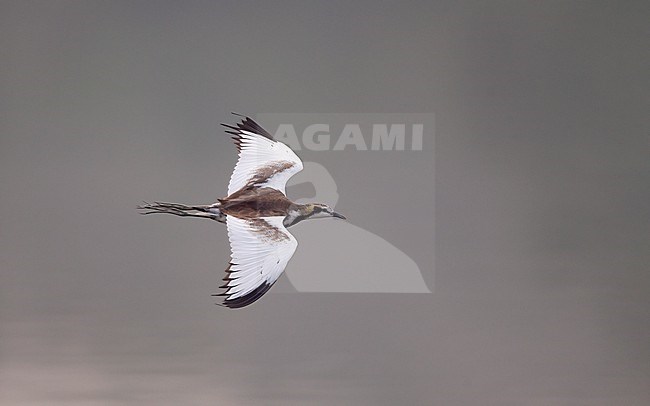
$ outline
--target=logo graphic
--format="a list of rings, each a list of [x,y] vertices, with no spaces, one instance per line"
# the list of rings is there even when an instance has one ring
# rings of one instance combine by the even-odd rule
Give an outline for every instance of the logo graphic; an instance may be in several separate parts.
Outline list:
[[[259,114],[255,116],[274,137],[300,153],[304,166],[304,170],[291,178],[287,186],[289,195],[300,203],[319,201],[346,213],[348,221],[320,221],[316,224],[305,222],[290,229],[301,244],[285,273],[292,287],[299,292],[369,292],[428,293],[433,285],[433,168],[434,118],[432,114]],[[280,284],[278,291],[291,291],[290,286]],[[344,196],[349,202],[341,202],[338,196]],[[418,217],[416,210],[420,210],[422,218],[415,222]],[[359,209],[355,216],[353,208]]]

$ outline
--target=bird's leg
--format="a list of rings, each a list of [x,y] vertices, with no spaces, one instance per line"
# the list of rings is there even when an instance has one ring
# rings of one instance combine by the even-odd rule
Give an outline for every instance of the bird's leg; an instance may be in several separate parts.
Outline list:
[[[144,201],[144,205],[138,206],[138,210],[141,210],[141,214],[153,214],[158,213],[171,214],[183,217],[207,218],[221,222],[225,222],[225,216],[217,209],[217,204],[209,205],[195,205],[191,206],[175,203],[155,202],[151,204]]]

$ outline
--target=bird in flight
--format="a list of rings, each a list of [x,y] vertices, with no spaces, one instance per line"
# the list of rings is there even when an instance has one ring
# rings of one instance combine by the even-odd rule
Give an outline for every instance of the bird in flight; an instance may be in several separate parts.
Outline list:
[[[286,145],[280,142],[248,116],[242,116],[241,121],[235,126],[223,124],[227,133],[231,134],[239,153],[239,158],[230,179],[227,196],[210,205],[188,205],[162,202],[146,203],[138,207],[142,214],[164,213],[185,217],[207,218],[226,224],[231,250],[231,260],[226,270],[225,283],[220,287],[226,289],[223,293],[213,295],[225,297],[221,305],[231,308],[240,308],[250,305],[266,293],[281,275],[297,248],[297,240],[286,229],[305,219],[332,217],[346,219],[327,205],[318,203],[298,204],[287,198],[285,190],[287,180],[303,169],[303,164],[296,154]]]

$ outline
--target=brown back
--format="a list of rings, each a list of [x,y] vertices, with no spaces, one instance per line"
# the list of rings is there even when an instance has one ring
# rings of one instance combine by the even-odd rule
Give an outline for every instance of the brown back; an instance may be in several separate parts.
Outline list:
[[[243,188],[223,199],[219,199],[221,212],[227,215],[231,215],[240,218],[255,218],[273,216],[287,216],[290,207],[293,203],[281,192],[272,188],[260,188],[247,186]]]

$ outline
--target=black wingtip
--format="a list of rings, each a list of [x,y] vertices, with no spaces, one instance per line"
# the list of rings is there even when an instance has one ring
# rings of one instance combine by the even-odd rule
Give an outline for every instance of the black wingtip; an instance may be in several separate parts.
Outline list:
[[[254,120],[249,116],[234,112],[232,114],[242,118],[240,122],[235,126],[225,123],[221,123],[221,125],[229,129],[226,132],[235,135],[239,135],[241,131],[245,131],[259,135],[269,139],[274,140],[273,136],[267,131],[263,128]],[[230,131],[230,130],[234,131],[234,134]]]
[[[239,130],[239,128],[235,126],[225,123],[221,123],[219,124],[230,129],[237,131]]]
[[[255,302],[259,299],[272,287],[274,283],[269,284],[265,282],[252,291],[243,296],[233,299],[225,299],[220,305],[225,307],[232,308],[242,308],[250,305]]]

